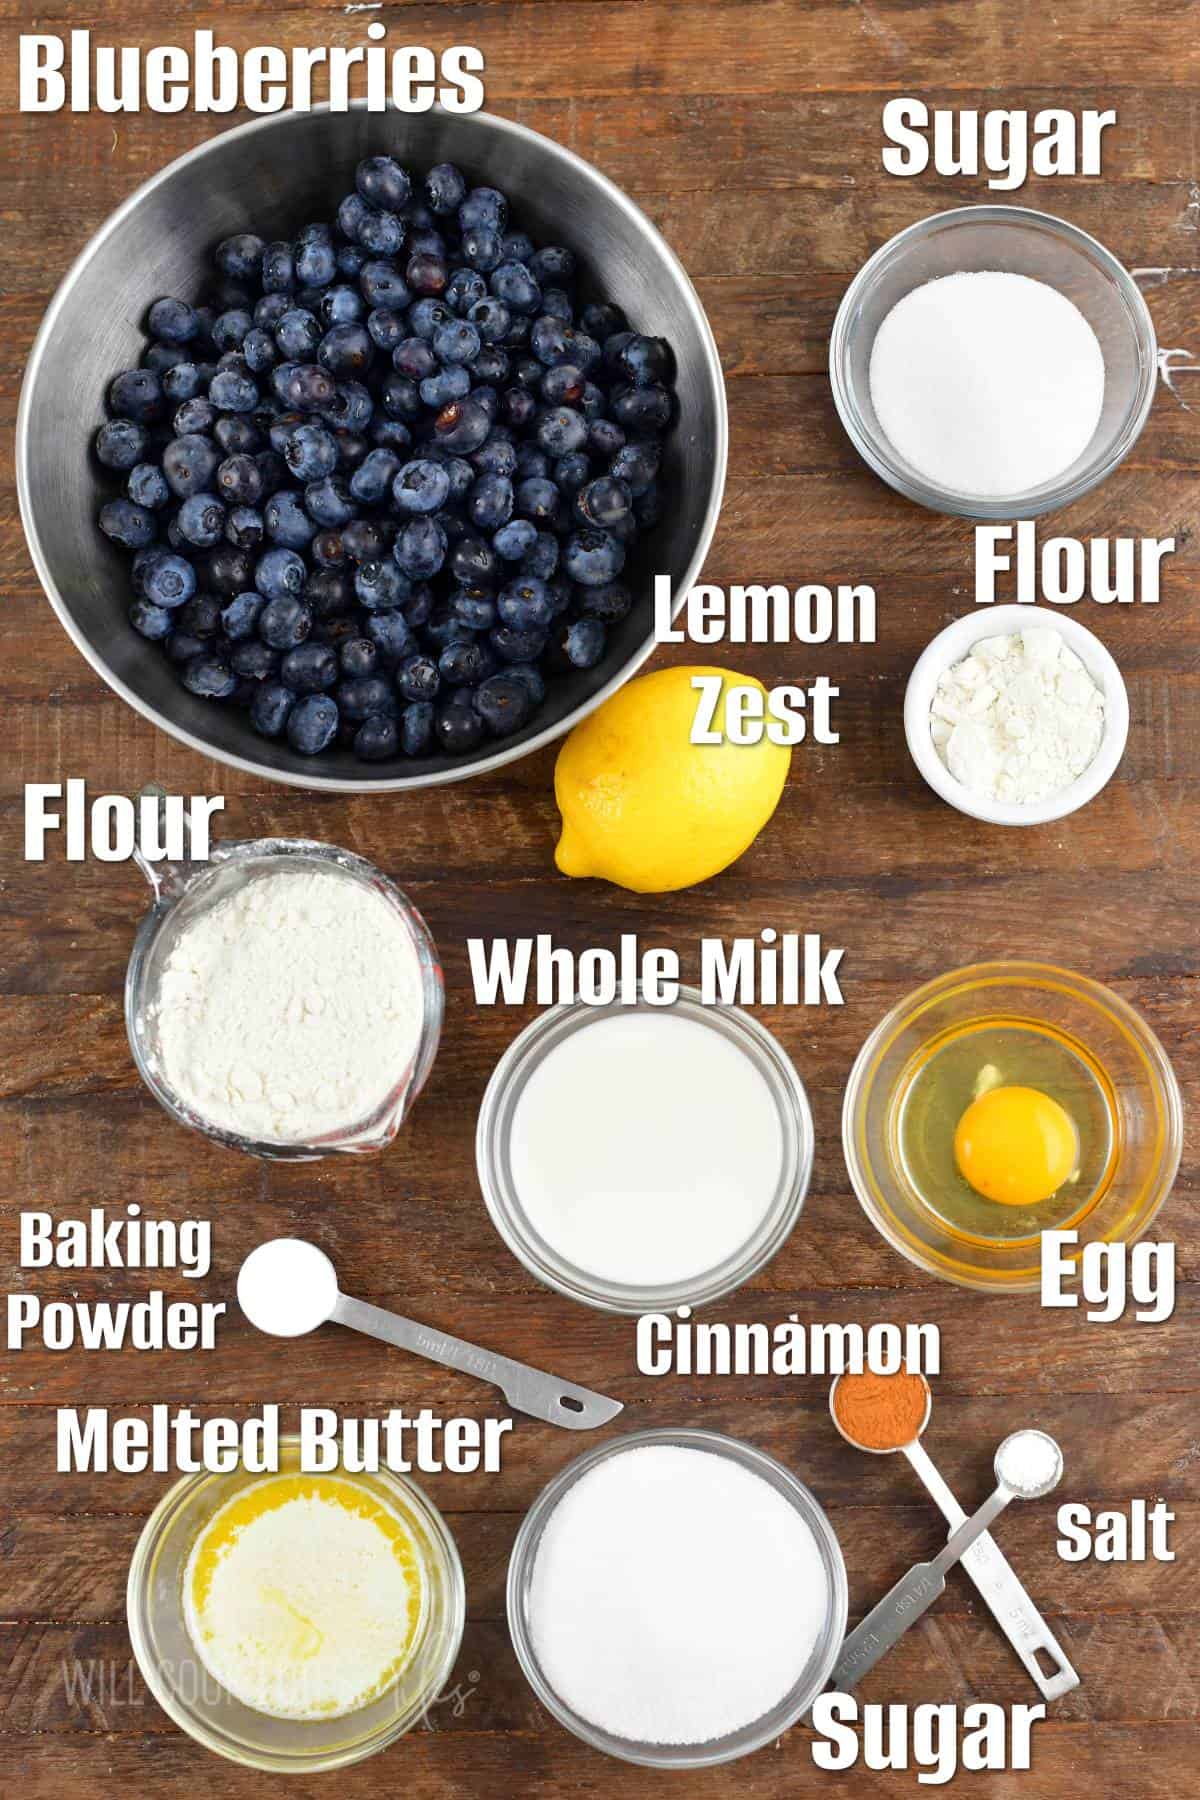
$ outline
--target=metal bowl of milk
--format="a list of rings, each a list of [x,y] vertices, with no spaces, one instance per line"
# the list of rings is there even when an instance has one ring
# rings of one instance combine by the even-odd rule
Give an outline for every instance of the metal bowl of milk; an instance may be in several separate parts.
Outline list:
[[[734,1290],[760,1270],[783,1245],[799,1219],[811,1177],[814,1132],[806,1093],[790,1060],[773,1035],[739,1008],[703,1004],[697,990],[683,987],[672,1005],[651,1005],[641,993],[635,1005],[564,1005],[548,1010],[519,1035],[495,1068],[480,1111],[476,1144],[479,1179],[492,1221],[512,1252],[537,1279],[566,1296],[599,1309],[628,1314],[706,1303]]]
[[[129,1043],[142,1080],[174,1120],[229,1146],[275,1161],[382,1150],[393,1140],[429,1074],[439,1044],[444,989],[438,954],[424,920],[402,891],[369,862],[334,846],[307,840],[260,839],[217,846],[207,862],[153,863],[135,852],[155,897],[137,932],[126,975],[125,1010]]]

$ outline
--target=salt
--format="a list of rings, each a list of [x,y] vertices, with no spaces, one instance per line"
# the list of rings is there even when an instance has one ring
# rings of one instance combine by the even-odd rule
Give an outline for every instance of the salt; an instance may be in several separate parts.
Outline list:
[[[630,1743],[701,1744],[748,1726],[778,1706],[804,1676],[831,1606],[829,1584],[814,1532],[780,1492],[755,1472],[712,1452],[667,1445],[646,1445],[615,1454],[580,1477],[556,1505],[542,1535],[530,1577],[529,1618],[532,1646],[546,1681],[569,1708],[592,1725]]]
[[[1088,447],[1102,413],[1105,382],[1104,355],[1091,325],[1070,299],[1052,286],[1023,275],[999,271],[964,271],[933,280],[905,295],[882,320],[872,347],[869,376],[871,398],[881,429],[897,453],[927,482],[951,493],[990,498],[1026,495],[1061,476]]]

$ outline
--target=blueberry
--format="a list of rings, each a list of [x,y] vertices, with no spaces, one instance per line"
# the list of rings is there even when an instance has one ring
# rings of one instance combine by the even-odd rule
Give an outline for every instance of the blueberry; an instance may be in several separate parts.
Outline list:
[[[312,313],[304,309],[292,307],[282,315],[274,329],[275,342],[284,357],[298,363],[310,362],[315,355],[322,338],[321,324]]]
[[[358,636],[348,639],[340,646],[339,661],[342,673],[349,678],[361,678],[372,674],[378,666],[380,653],[378,647],[369,638]],[[381,619],[388,615],[376,615]]]
[[[318,353],[319,363],[340,379],[354,378],[366,372],[372,362],[373,348],[371,337],[364,326],[356,322],[334,324],[322,339]]]
[[[401,466],[399,457],[392,451],[386,448],[377,448],[370,451],[350,478],[350,491],[354,498],[366,504],[376,504],[383,500],[390,491],[393,481]]]
[[[212,328],[212,341],[221,353],[240,351],[246,337],[254,325],[252,314],[244,309],[232,309],[218,316]]]
[[[562,635],[561,646],[566,657],[573,666],[582,669],[590,669],[601,659],[605,646],[605,627],[601,621],[592,617],[583,617],[570,623]]]
[[[370,312],[366,321],[366,327],[373,343],[383,352],[391,354],[407,334],[407,321],[402,309],[392,306],[378,306]]]
[[[368,203],[355,191],[345,196],[339,204],[337,215],[338,226],[345,236],[353,240],[357,238],[359,227],[368,209]]]
[[[281,292],[266,293],[254,304],[253,315],[255,326],[273,332],[279,320],[292,307],[293,302],[289,294]]]
[[[247,334],[242,346],[242,352],[248,368],[253,375],[261,375],[269,373],[279,359],[275,340],[271,333],[261,327],[253,327]]]
[[[554,284],[561,285],[572,282],[576,269],[576,259],[572,251],[562,246],[547,246],[535,252],[530,261],[531,274],[542,285]]]
[[[445,290],[444,299],[447,306],[460,317],[466,317],[475,305],[486,299],[488,292],[487,284],[479,272],[463,267],[457,269],[451,274]]]
[[[155,605],[169,609],[180,607],[190,600],[196,591],[196,573],[191,563],[181,556],[165,552],[151,552],[145,563],[141,564],[135,576],[135,592]]]
[[[444,752],[454,755],[461,755],[475,749],[482,741],[485,730],[484,722],[471,705],[460,702],[446,705],[438,710],[435,717],[435,729],[438,743]]]
[[[398,212],[409,199],[412,189],[411,179],[406,170],[390,156],[376,155],[364,159],[357,167],[355,180],[358,192],[368,204]]]
[[[422,415],[422,404],[417,382],[407,375],[393,371],[385,377],[380,390],[380,402],[384,412],[395,422],[414,421]]]
[[[161,417],[164,409],[160,377],[149,369],[132,369],[118,374],[110,383],[108,397],[110,409],[114,415],[143,424],[150,423]]]
[[[382,560],[364,563],[358,569],[355,576],[355,592],[361,604],[369,610],[384,610],[401,606],[410,591],[411,583],[392,560]]]
[[[267,600],[260,614],[257,627],[259,635],[264,642],[275,649],[289,650],[306,641],[313,625],[311,611],[298,597],[288,594]]]
[[[339,676],[339,662],[337,654],[327,645],[318,643],[306,643],[287,651],[280,664],[280,678],[285,685],[296,691],[306,693],[319,691],[332,687]]]
[[[583,615],[597,619],[605,623],[615,623],[627,616],[632,606],[632,598],[629,588],[619,581],[613,581],[602,585],[578,590],[578,608]]]
[[[304,286],[326,288],[332,283],[337,272],[336,254],[332,241],[327,237],[314,237],[297,245],[294,258],[296,276]]]
[[[394,502],[399,512],[427,514],[438,511],[446,502],[451,490],[451,478],[445,467],[428,459],[419,459],[406,463],[396,475],[392,488]]]
[[[579,491],[576,501],[576,509],[580,517],[592,525],[604,528],[614,526],[629,515],[632,504],[632,492],[628,484],[616,476],[599,476]]]
[[[392,263],[382,260],[371,260],[364,265],[359,278],[360,289],[367,304],[371,307],[389,306],[399,310],[409,307],[412,295],[400,272]]]
[[[563,557],[565,571],[572,580],[584,586],[600,586],[613,580],[621,571],[625,558],[625,548],[610,531],[587,527],[568,538]]]
[[[513,672],[502,672],[488,677],[479,685],[474,702],[475,708],[490,731],[497,736],[509,735],[520,729],[532,715],[536,703],[532,689],[528,683]]]
[[[541,309],[543,314],[555,318],[568,326],[573,322],[574,308],[570,299],[563,289],[554,287],[547,287],[542,290],[541,299]]]
[[[404,243],[405,225],[397,215],[389,211],[368,206],[359,220],[357,232],[358,242],[376,258],[396,256]]]
[[[373,416],[374,402],[368,389],[356,381],[346,380],[337,385],[333,398],[324,413],[325,419],[339,430],[357,434],[365,431]]]
[[[514,314],[533,315],[541,310],[541,292],[538,284],[528,268],[521,261],[508,260],[500,262],[490,275],[491,292]]]
[[[261,276],[264,292],[291,292],[296,286],[293,252],[290,244],[278,241],[265,246],[261,260]]]
[[[489,641],[500,657],[507,662],[536,662],[543,652],[547,641],[545,631],[536,629],[522,630],[500,624],[489,633]]]
[[[220,448],[226,455],[249,454],[262,450],[264,443],[263,434],[252,419],[236,415],[225,415],[215,420],[211,433]]]
[[[538,418],[535,434],[538,444],[550,457],[559,458],[582,449],[587,440],[588,426],[581,413],[567,406],[561,406],[544,410]]]
[[[229,280],[240,282],[247,282],[261,276],[263,255],[267,247],[262,238],[250,233],[238,233],[227,238],[217,245],[215,260],[218,268]]]
[[[465,397],[470,391],[471,379],[467,369],[460,365],[439,370],[419,383],[419,396],[426,406],[439,409]]]
[[[485,473],[474,483],[467,500],[467,512],[472,523],[481,530],[494,533],[511,520],[515,502],[513,484],[507,475]]]
[[[338,469],[348,475],[357,469],[365,459],[371,447],[369,440],[362,432],[339,428],[334,433],[338,459]]]
[[[374,712],[392,713],[397,710],[396,698],[388,681],[381,675],[340,681],[336,689],[338,706],[343,715],[350,720],[361,721]]]
[[[611,407],[613,418],[627,431],[661,432],[670,424],[672,413],[672,400],[669,391],[657,382],[647,385],[618,387],[612,394]]]
[[[240,548],[227,544],[210,553],[207,560],[206,583],[217,593],[229,596],[255,585],[253,558]]]
[[[183,667],[181,678],[184,686],[191,692],[199,697],[217,699],[229,697],[237,688],[237,678],[229,666],[217,657],[203,652],[189,660]]]
[[[172,428],[176,437],[210,436],[218,420],[217,410],[206,396],[198,394],[180,405],[173,415]]]
[[[327,476],[318,481],[311,482],[305,487],[304,506],[310,518],[326,529],[335,529],[347,524],[355,517],[357,508],[346,483],[340,476]]]
[[[223,499],[230,503],[254,506],[262,497],[264,483],[262,473],[255,458],[245,453],[228,456],[216,469],[216,489]]]
[[[391,543],[384,522],[356,519],[343,528],[341,535],[345,554],[354,563],[359,565],[377,561],[386,555]]]
[[[517,469],[517,451],[505,425],[494,426],[489,438],[468,458],[472,469],[481,475],[490,474],[513,477]]]
[[[545,582],[536,577],[527,576],[507,585],[501,590],[498,600],[498,613],[502,624],[518,631],[533,631],[549,626],[555,612],[549,597]]]
[[[397,670],[395,679],[397,689],[404,699],[410,701],[430,700],[437,694],[441,681],[438,665],[429,655],[415,654],[405,659]]]
[[[309,578],[304,591],[304,601],[316,618],[324,619],[349,611],[353,604],[353,581],[344,569],[330,568],[320,568]]]
[[[499,558],[489,542],[468,533],[459,539],[452,548],[449,559],[450,571],[456,581],[467,587],[491,587],[499,575]]]
[[[632,495],[636,498],[645,493],[657,476],[660,460],[659,446],[653,442],[637,441],[627,444],[617,451],[610,464],[610,473],[627,485]]]
[[[272,450],[259,453],[255,459],[263,487],[263,494],[265,498],[279,491],[288,484],[289,472],[283,458]]]
[[[537,411],[537,404],[533,394],[520,387],[513,387],[506,391],[502,399],[504,415],[512,426],[518,430],[526,427],[533,419]]]
[[[262,513],[252,506],[235,506],[228,511],[225,527],[225,535],[228,542],[235,547],[244,551],[254,550],[262,543],[265,536],[265,526]]]
[[[435,720],[435,708],[430,702],[416,702],[404,708],[400,719],[401,745],[405,755],[416,757],[427,754],[433,747]]]
[[[335,399],[336,385],[330,372],[316,363],[282,365],[271,373],[275,391],[286,407],[305,412],[318,412],[326,410]]]
[[[540,705],[545,696],[545,681],[540,671],[535,664],[515,662],[509,664],[504,672],[510,677],[521,680],[530,693],[534,707]]]
[[[288,740],[293,749],[304,755],[316,755],[328,747],[336,734],[339,720],[339,708],[328,694],[311,694],[299,700],[287,715],[286,730]]]
[[[452,453],[468,454],[482,444],[490,432],[491,422],[485,409],[472,396],[461,400],[454,401],[441,409],[434,419],[434,435],[436,443]]]
[[[576,496],[589,479],[591,467],[587,454],[579,451],[561,457],[553,464],[552,479],[565,497]]]
[[[277,677],[280,661],[279,653],[255,638],[234,642],[229,654],[229,664],[234,673],[257,682],[264,682]]]
[[[256,629],[260,615],[266,603],[261,595],[255,590],[246,590],[233,597],[221,611],[221,625],[227,637],[236,642],[252,637]]]
[[[464,259],[475,270],[485,273],[492,271],[500,264],[502,256],[501,240],[498,233],[486,226],[476,226],[464,232],[461,246]]]
[[[506,561],[519,562],[532,550],[538,535],[536,526],[527,519],[514,519],[494,534],[493,543],[496,550]]]
[[[174,367],[188,361],[188,354],[183,347],[154,342],[150,344],[144,352],[141,359],[142,366],[161,377]]]
[[[670,345],[662,338],[633,334],[622,346],[616,357],[617,368],[627,381],[637,386],[661,385],[670,382],[674,375],[674,360]]]
[[[254,729],[262,735],[276,738],[283,732],[289,716],[296,703],[296,696],[292,691],[277,681],[265,681],[252,698],[250,708],[250,720]]]
[[[170,490],[160,468],[151,462],[137,463],[130,471],[125,485],[129,499],[141,507],[156,510],[167,504],[170,497]]]
[[[567,346],[567,327],[559,320],[548,315],[544,315],[531,326],[530,347],[539,363],[548,368],[571,360]]]
[[[200,549],[211,549],[223,539],[226,515],[226,508],[214,494],[194,494],[185,500],[177,516],[177,523],[180,534],[189,543]]]
[[[521,481],[514,492],[517,514],[538,523],[553,524],[559,512],[559,493],[553,483],[545,477],[531,477]]]
[[[156,605],[143,598],[133,600],[128,610],[128,617],[134,629],[142,636],[151,641],[163,641],[170,636],[174,629],[174,616],[171,611]]]
[[[471,189],[458,208],[458,220],[461,231],[465,234],[475,226],[486,226],[500,236],[506,231],[508,219],[508,204],[504,195],[495,188],[485,186]]]
[[[589,420],[588,450],[591,454],[603,459],[612,459],[626,442],[626,435],[623,429],[613,421],[602,417]]]
[[[179,634],[202,640],[214,637],[218,634],[221,618],[221,602],[212,594],[196,594],[179,607],[177,614]]]
[[[260,398],[258,387],[248,371],[232,369],[221,369],[214,376],[209,387],[209,393],[212,403],[222,410],[240,413],[252,412],[259,404]]]
[[[431,168],[426,175],[422,190],[427,205],[431,212],[439,216],[444,216],[456,212],[462,204],[466,194],[466,182],[460,170],[452,163],[440,163]]]
[[[100,529],[113,541],[130,550],[143,549],[153,542],[157,534],[157,524],[152,510],[126,498],[118,498],[102,506],[99,516]]]
[[[348,280],[356,279],[360,274],[368,258],[368,253],[358,244],[341,244],[337,250],[337,264],[339,273]]]
[[[520,572],[523,576],[531,576],[547,582],[553,577],[558,567],[560,552],[559,541],[551,532],[540,531],[537,535],[533,546],[521,561]]]
[[[337,284],[326,289],[321,300],[319,310],[320,318],[326,328],[339,324],[359,321],[367,310],[366,302],[358,288],[345,284]]]
[[[437,357],[445,364],[470,364],[476,359],[482,346],[481,336],[474,324],[465,319],[450,319],[439,325],[434,331],[432,346]]]
[[[452,615],[471,631],[487,630],[497,623],[498,616],[495,596],[485,589],[464,587],[456,590],[451,600]]]
[[[289,551],[302,550],[310,543],[316,532],[317,526],[306,510],[301,495],[294,489],[285,489],[272,495],[263,508],[264,522],[267,535],[275,543],[283,546]]]
[[[366,629],[372,646],[379,654],[393,662],[399,662],[413,652],[416,641],[409,621],[399,609],[390,609],[369,614],[366,620]]]
[[[406,524],[397,539],[393,552],[397,567],[413,581],[428,580],[441,569],[446,558],[447,540],[444,532],[434,519],[427,517],[418,517]]]
[[[297,598],[304,590],[307,573],[303,560],[288,548],[273,548],[260,557],[254,569],[254,586],[270,601]],[[288,648],[290,644],[282,644],[275,647]]]
[[[193,399],[199,391],[201,384],[201,371],[196,363],[185,360],[175,364],[161,373],[161,386],[165,399],[175,405]]]
[[[400,743],[400,732],[396,719],[377,713],[367,716],[353,738],[354,753],[363,761],[382,761],[396,756]]]

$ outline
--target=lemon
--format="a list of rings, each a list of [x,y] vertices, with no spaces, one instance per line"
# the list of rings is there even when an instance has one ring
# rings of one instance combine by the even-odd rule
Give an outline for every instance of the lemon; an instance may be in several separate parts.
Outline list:
[[[720,676],[723,686],[711,725],[723,733],[730,684],[765,689],[755,679],[727,670],[676,666],[633,680],[571,731],[557,758],[554,787],[563,825],[555,856],[558,868],[569,877],[599,877],[639,893],[667,892],[700,883],[732,864],[749,847],[773,814],[790,770],[791,750],[764,737],[756,744],[692,745],[690,735],[703,692],[691,685],[697,675]]]

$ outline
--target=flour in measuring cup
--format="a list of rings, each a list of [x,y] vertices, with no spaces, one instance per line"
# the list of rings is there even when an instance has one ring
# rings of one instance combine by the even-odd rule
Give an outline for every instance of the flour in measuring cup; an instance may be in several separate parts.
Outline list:
[[[166,959],[155,1009],[159,1058],[165,1079],[185,1105],[211,1124],[250,1139],[301,1144],[360,1123],[384,1102],[408,1069],[420,1041],[425,1010],[419,957],[402,919],[382,895],[331,868],[292,866],[259,873],[185,926]]]

